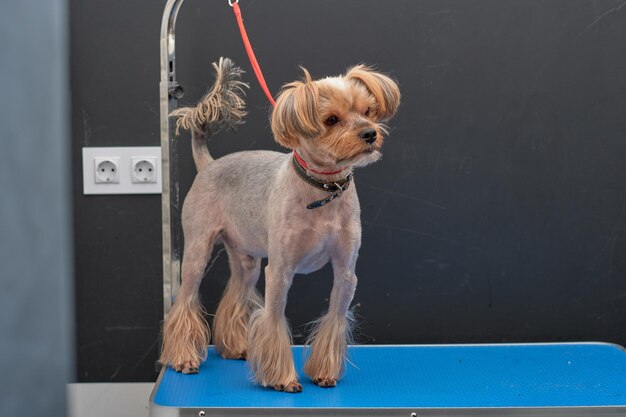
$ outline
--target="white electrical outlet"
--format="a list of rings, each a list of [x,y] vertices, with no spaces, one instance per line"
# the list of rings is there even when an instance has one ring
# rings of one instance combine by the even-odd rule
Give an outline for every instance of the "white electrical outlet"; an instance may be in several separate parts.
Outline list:
[[[152,183],[156,183],[157,179],[156,158],[152,157],[132,157],[131,162],[132,182],[145,184]]]
[[[109,156],[107,157],[98,157],[94,158],[94,177],[95,183],[100,184],[119,184],[119,157],[113,157]]]
[[[162,193],[161,168],[161,147],[105,147],[97,148],[83,148],[83,193],[87,195],[92,194],[158,194]]]

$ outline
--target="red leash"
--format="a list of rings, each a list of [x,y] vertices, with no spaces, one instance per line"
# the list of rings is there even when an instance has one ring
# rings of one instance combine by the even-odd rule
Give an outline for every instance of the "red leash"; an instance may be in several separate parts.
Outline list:
[[[264,79],[260,66],[255,55],[250,41],[246,32],[240,8],[238,4],[239,0],[234,0],[236,1],[229,0],[229,3],[233,9],[241,34],[242,39],[251,64],[260,85],[271,104],[275,107],[275,102]]]
[[[228,0],[235,14],[245,48],[250,62],[258,81],[266,96],[272,105],[275,106],[275,101],[269,90],[264,78],[259,64],[254,53],[252,46],[247,34],[243,21],[243,19],[240,8],[238,4],[239,0]],[[294,149],[294,155],[298,162],[306,169],[320,175],[334,175],[342,172],[345,168],[339,171],[327,172],[321,172],[310,168],[306,162],[298,154]]]

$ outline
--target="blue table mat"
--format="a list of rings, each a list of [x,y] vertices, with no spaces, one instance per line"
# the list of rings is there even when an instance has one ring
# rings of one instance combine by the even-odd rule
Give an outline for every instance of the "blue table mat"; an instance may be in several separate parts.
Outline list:
[[[198,375],[182,375],[169,368],[164,371],[153,398],[154,404],[171,407],[240,408],[464,408],[485,407],[573,407],[626,406],[626,353],[620,346],[601,343],[566,343],[562,344],[399,346],[354,346],[349,348],[349,361],[345,375],[336,388],[319,388],[301,372],[306,352],[302,347],[293,347],[296,368],[301,376],[303,392],[299,394],[288,394],[251,384],[251,372],[245,361],[222,359],[212,348]]]

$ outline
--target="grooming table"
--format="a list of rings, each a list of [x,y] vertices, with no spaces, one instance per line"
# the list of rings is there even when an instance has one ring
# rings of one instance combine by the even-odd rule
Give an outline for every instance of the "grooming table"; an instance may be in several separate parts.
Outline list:
[[[250,371],[244,361],[223,360],[212,348],[198,375],[181,375],[169,368],[162,370],[150,399],[150,417],[234,416],[238,417],[275,416],[360,416],[411,417],[444,416],[448,417],[483,416],[626,416],[626,353],[621,346],[601,343],[563,343],[553,344],[351,346],[346,375],[335,388],[321,388],[313,384],[301,371],[305,352],[302,347],[293,347],[296,368],[300,373],[304,392],[290,395],[250,383]]]

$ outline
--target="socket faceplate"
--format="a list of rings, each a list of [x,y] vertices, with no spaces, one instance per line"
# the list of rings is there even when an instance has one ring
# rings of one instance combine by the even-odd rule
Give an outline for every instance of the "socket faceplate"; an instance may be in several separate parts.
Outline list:
[[[83,149],[83,191],[84,195],[103,194],[158,194],[162,193],[161,170],[161,147],[92,147]],[[134,172],[133,168],[141,168],[141,171]],[[118,173],[117,179],[113,178],[115,173]],[[101,169],[96,172],[96,166]],[[152,165],[153,172],[150,171]]]
[[[156,158],[143,156],[141,157],[135,157],[131,158],[132,183],[138,183],[145,184],[156,183],[157,179],[158,172],[156,168],[157,166]]]
[[[119,175],[119,157],[105,156],[107,157],[98,157],[94,158],[94,180],[96,184],[119,184],[120,180]]]

